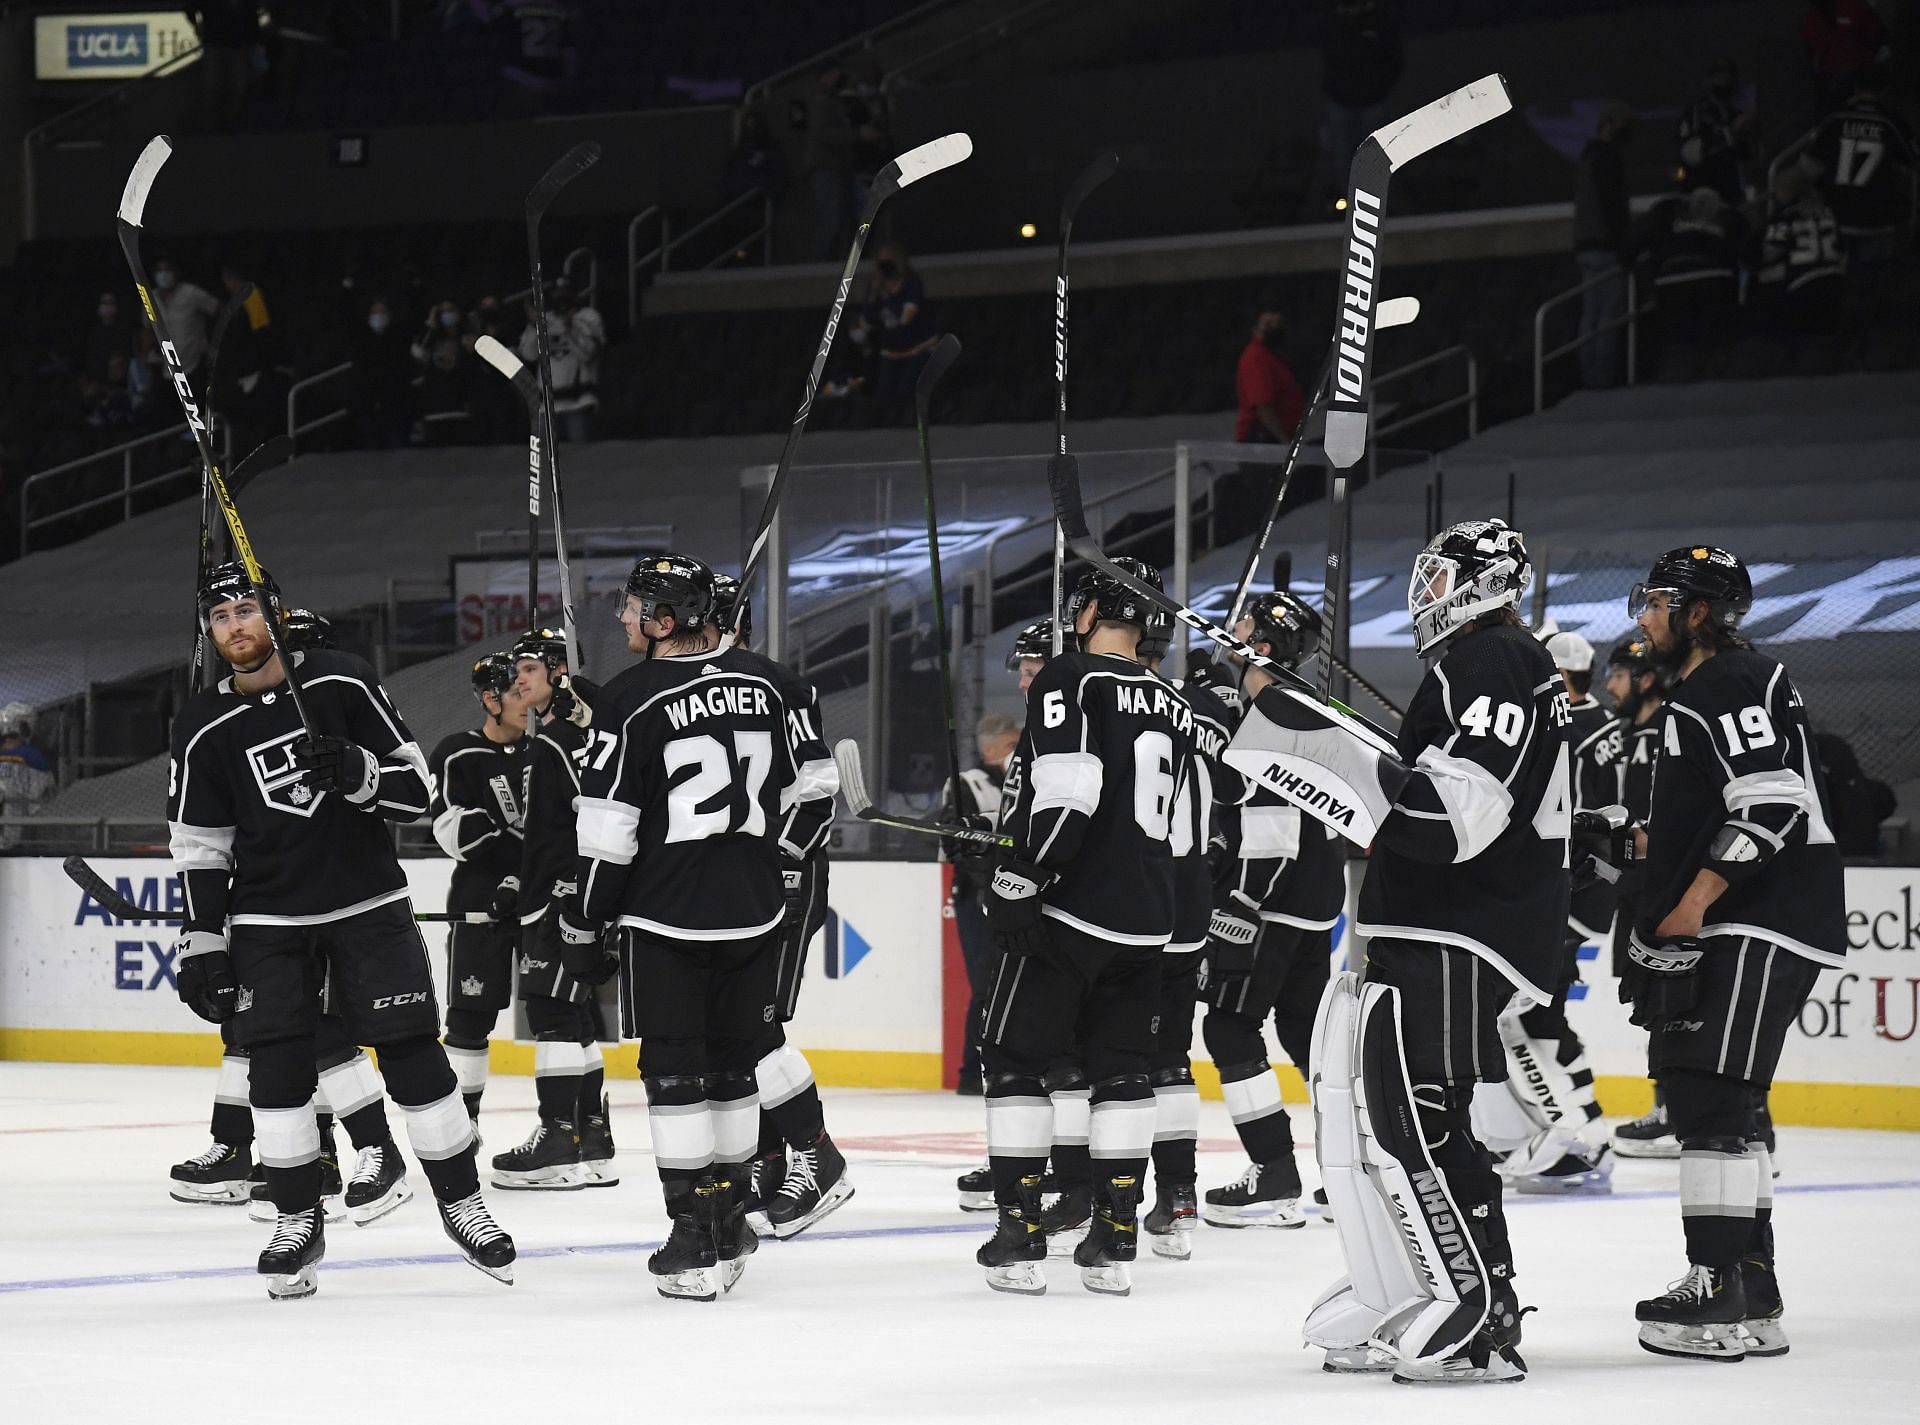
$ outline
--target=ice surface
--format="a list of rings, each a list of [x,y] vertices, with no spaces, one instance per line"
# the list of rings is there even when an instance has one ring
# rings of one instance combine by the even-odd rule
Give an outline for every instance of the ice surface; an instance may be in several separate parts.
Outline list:
[[[1297,1335],[1307,1305],[1339,1273],[1335,1232],[1316,1221],[1295,1232],[1200,1228],[1190,1263],[1141,1259],[1130,1300],[1091,1297],[1069,1262],[1049,1262],[1047,1298],[1017,1299],[988,1292],[971,1257],[988,1219],[955,1210],[954,1175],[982,1160],[980,1101],[924,1092],[830,1091],[827,1119],[850,1161],[859,1194],[823,1226],[789,1243],[765,1243],[734,1295],[710,1306],[657,1297],[642,1258],[665,1230],[636,1081],[611,1084],[624,1180],[616,1189],[561,1194],[493,1193],[495,1213],[521,1245],[517,1285],[501,1287],[451,1256],[415,1167],[416,1199],[372,1227],[333,1226],[316,1298],[273,1305],[251,1266],[268,1233],[236,1207],[180,1206],[166,1197],[167,1165],[204,1147],[213,1070],[0,1063],[0,1425],[371,1419],[396,1422],[748,1421],[1156,1422],[1615,1420],[1915,1420],[1920,1373],[1910,1342],[1920,1313],[1920,1138],[1900,1134],[1783,1128],[1777,1221],[1792,1355],[1728,1367],[1655,1358],[1637,1348],[1631,1305],[1682,1271],[1673,1163],[1622,1162],[1611,1199],[1509,1199],[1521,1299],[1542,1309],[1526,1319],[1531,1379],[1515,1387],[1410,1388],[1324,1375]],[[533,1081],[502,1077],[487,1092],[487,1154],[519,1143],[532,1124]],[[1227,1182],[1243,1164],[1222,1104],[1208,1102],[1202,1115],[1201,1187]]]

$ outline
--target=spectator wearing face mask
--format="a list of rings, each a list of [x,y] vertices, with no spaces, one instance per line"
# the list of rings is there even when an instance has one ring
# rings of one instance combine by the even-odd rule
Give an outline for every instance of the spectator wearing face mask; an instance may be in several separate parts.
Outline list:
[[[1287,331],[1284,315],[1269,304],[1255,315],[1248,343],[1239,357],[1235,383],[1238,406],[1235,441],[1288,444],[1298,427],[1305,407],[1302,392],[1284,353]]]
[[[88,327],[79,356],[78,368],[82,374],[105,380],[109,363],[114,355],[128,353],[133,346],[130,325],[123,318],[117,294],[111,290],[100,293],[96,306],[96,321]]]
[[[463,315],[457,303],[443,300],[430,312],[424,327],[411,346],[410,353],[421,374],[419,378],[421,420],[427,445],[461,444],[467,440],[470,421],[469,406],[473,357],[463,329]]]
[[[355,332],[352,345],[353,381],[352,411],[362,448],[379,449],[402,447],[409,443],[413,418],[413,362],[406,337],[395,327],[390,306],[384,297],[375,296],[369,303],[363,325]]]
[[[222,304],[208,291],[181,279],[177,266],[170,258],[161,257],[153,268],[153,293],[182,369],[198,388],[207,351],[212,327]]]
[[[874,272],[865,309],[852,336],[855,341],[876,352],[874,395],[881,400],[910,397],[940,335],[921,279],[900,243],[889,240],[876,247]]]

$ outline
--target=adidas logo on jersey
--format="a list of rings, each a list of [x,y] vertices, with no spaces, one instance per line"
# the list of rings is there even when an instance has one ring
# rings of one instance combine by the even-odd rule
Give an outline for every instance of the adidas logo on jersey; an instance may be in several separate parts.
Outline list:
[[[722,671],[715,665],[710,663],[703,666],[701,670],[702,675],[717,674]]]

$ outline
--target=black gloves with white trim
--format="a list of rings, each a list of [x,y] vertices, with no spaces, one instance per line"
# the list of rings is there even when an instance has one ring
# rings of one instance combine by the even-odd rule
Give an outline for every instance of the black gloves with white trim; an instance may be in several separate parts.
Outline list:
[[[1050,943],[1043,916],[1043,894],[1056,878],[1053,872],[1028,863],[1008,860],[995,869],[986,900],[987,917],[996,949],[1008,956],[1029,956],[1045,953]]]

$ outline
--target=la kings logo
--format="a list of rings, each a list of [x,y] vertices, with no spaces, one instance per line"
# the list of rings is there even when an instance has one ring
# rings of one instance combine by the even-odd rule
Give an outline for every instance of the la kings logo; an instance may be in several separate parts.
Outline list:
[[[263,801],[276,810],[304,818],[311,818],[327,797],[325,792],[315,792],[304,780],[304,775],[294,764],[291,745],[305,734],[297,728],[268,741],[248,748],[246,757]]]

